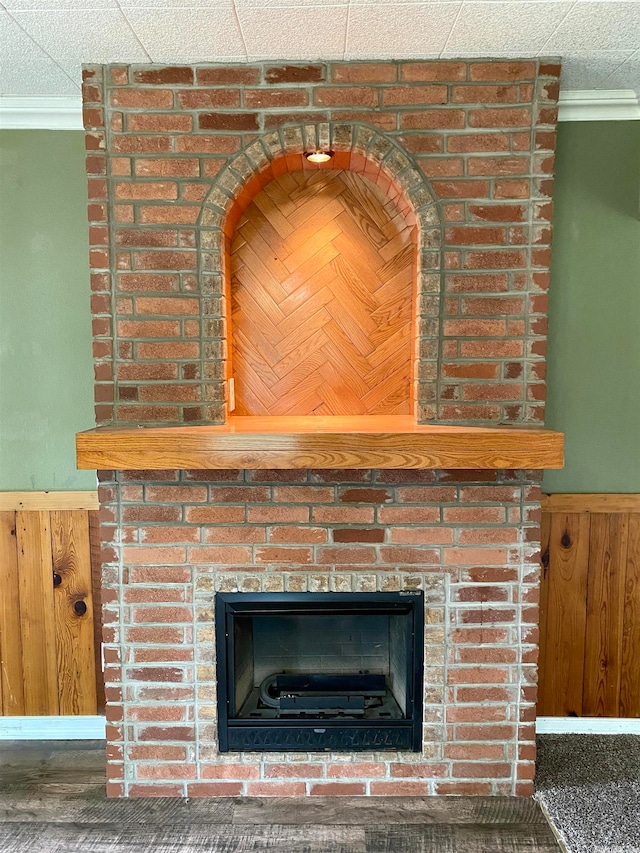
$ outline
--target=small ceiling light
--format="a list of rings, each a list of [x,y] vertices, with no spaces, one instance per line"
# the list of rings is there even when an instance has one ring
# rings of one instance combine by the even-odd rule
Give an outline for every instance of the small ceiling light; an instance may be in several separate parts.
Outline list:
[[[304,155],[306,159],[310,162],[315,163],[324,163],[329,161],[334,155],[334,151],[325,151],[317,150],[312,152],[305,152]]]

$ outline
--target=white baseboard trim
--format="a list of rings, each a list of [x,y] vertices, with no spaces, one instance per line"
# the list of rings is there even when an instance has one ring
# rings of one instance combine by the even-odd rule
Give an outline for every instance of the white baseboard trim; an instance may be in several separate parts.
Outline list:
[[[50,716],[28,717],[15,716],[11,717],[0,717],[0,740],[72,740],[105,739],[105,718],[100,716]],[[538,717],[536,721],[536,734],[640,734],[640,719],[618,718]]]
[[[0,129],[37,129],[60,130],[81,130],[83,126],[81,97],[69,96],[0,96]],[[640,102],[633,89],[606,90],[572,90],[560,91],[558,121],[597,121],[640,120]]]
[[[5,740],[89,740],[105,738],[105,718],[101,716],[7,716],[0,718],[0,741]]]
[[[551,717],[538,717],[536,721],[536,734],[627,734],[640,735],[640,719],[634,718],[627,718]]]

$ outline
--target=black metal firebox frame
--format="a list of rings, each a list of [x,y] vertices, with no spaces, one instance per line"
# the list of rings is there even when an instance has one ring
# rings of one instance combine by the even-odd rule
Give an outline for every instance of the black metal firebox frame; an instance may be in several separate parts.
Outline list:
[[[237,751],[357,751],[388,750],[421,751],[424,650],[424,595],[420,590],[392,593],[217,593],[215,604],[218,707],[218,735],[220,752]],[[300,615],[305,613],[317,615],[326,614],[406,615],[407,664],[406,669],[407,713],[405,718],[384,720],[336,719],[249,719],[237,717],[235,708],[234,635],[235,616],[273,615]]]

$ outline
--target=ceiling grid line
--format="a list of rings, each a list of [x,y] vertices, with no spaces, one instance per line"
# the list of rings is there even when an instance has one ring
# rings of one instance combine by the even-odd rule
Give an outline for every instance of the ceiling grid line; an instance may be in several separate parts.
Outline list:
[[[543,56],[546,46],[559,29],[564,23],[577,5],[578,0],[573,0],[573,2],[570,6],[566,13],[563,17],[557,24],[554,30],[549,35],[545,40],[543,44],[539,49],[538,56]]]
[[[121,6],[119,0],[115,0],[117,7],[124,19],[133,36],[136,40],[147,57],[151,64],[153,61],[150,54],[141,38],[131,23],[125,11]]]
[[[81,81],[75,80],[68,72],[47,50],[47,49],[26,30],[6,6],[2,6],[2,8],[13,22],[31,42],[55,64],[79,91],[81,91]]]
[[[342,59],[345,60],[347,56],[347,49],[349,33],[351,14],[351,0],[349,0],[347,4],[347,13],[345,29],[344,33],[343,46]]]
[[[453,32],[461,15],[462,9],[465,4],[466,0],[462,0],[456,13],[456,15],[448,34],[444,45],[439,53],[439,57],[443,58],[442,57],[446,51]]]
[[[241,38],[244,50],[244,55],[245,59],[248,59],[248,49],[246,40],[241,21],[238,11],[237,4],[236,0],[232,0],[232,6],[234,15],[238,28]]]
[[[640,47],[634,51],[627,57],[615,68],[607,75],[606,80],[608,80],[622,68],[624,67],[624,65],[637,58],[640,59]]]

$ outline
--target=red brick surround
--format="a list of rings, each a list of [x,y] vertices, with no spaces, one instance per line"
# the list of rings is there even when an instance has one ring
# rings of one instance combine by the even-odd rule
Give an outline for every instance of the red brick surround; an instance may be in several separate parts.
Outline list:
[[[106,672],[109,727],[109,791],[111,795],[252,795],[481,793],[529,795],[532,791],[537,643],[539,472],[289,471],[165,472],[101,473]],[[177,67],[98,67],[85,69],[84,97],[87,132],[97,423],[204,423],[224,420],[225,337],[224,232],[242,186],[318,137],[402,187],[417,219],[419,252],[418,418],[452,423],[542,423],[553,157],[559,65],[545,61],[467,61]],[[427,597],[424,752],[402,754],[218,755],[216,743],[212,604],[217,590],[378,590],[422,587]]]
[[[198,245],[205,200],[219,211],[218,227],[240,181],[262,171],[277,152],[301,153],[294,129],[308,128],[310,137],[327,132],[327,142],[365,156],[405,183],[413,206],[429,208],[435,214],[423,223],[421,267],[428,279],[420,281],[422,385],[420,419],[453,422],[542,423],[552,178],[559,66],[542,61],[504,62],[333,63],[329,65],[85,69],[84,99],[88,154],[97,422],[215,422],[224,418],[224,311],[219,246]],[[375,150],[380,138],[387,142],[386,150]],[[432,189],[421,192],[426,178]]]
[[[537,472],[390,471],[165,471],[121,473],[112,484],[100,486],[104,538],[115,540],[104,546],[104,628],[109,729],[109,789],[112,795],[178,795],[431,794],[436,793],[531,794],[534,768],[535,664],[537,659],[539,487],[531,482]],[[217,754],[216,730],[213,604],[215,591],[389,591],[424,588],[426,598],[424,740],[423,753],[290,754]]]

